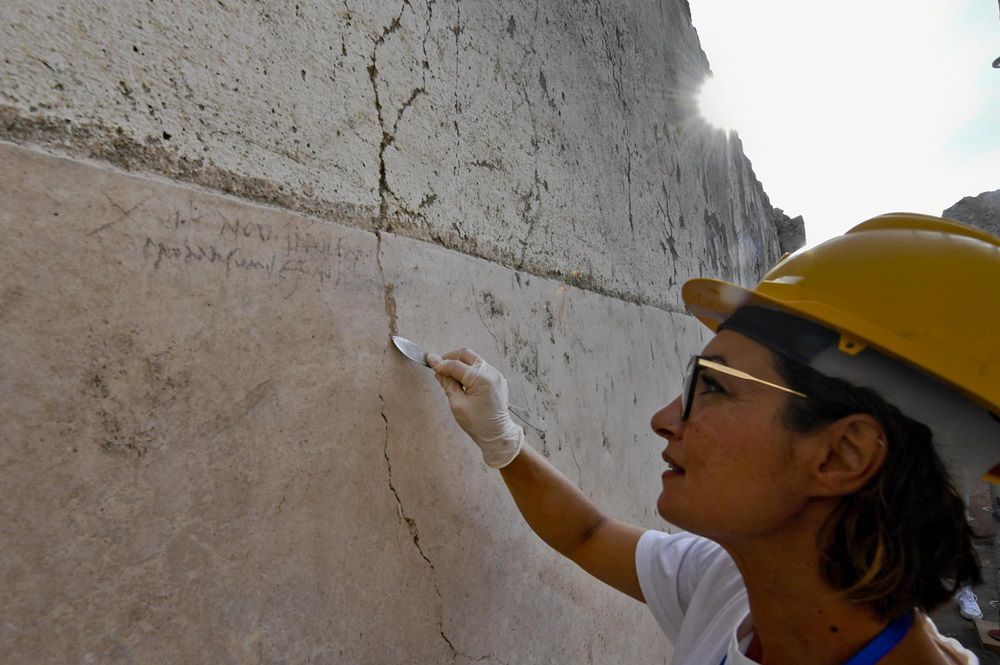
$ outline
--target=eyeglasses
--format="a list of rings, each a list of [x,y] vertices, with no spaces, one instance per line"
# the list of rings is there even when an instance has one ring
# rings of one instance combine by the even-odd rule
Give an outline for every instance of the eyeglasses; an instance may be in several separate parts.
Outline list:
[[[686,421],[689,417],[694,399],[698,376],[702,368],[711,369],[730,376],[759,383],[782,391],[790,394],[805,398],[805,394],[771,382],[757,378],[742,371],[731,368],[726,365],[710,360],[702,356],[694,356],[689,364],[681,397],[682,421]]]

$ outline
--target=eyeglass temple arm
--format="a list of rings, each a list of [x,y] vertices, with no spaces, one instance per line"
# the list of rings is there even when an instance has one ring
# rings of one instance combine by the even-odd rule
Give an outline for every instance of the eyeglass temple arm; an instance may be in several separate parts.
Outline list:
[[[804,393],[773,383],[758,378],[736,369],[734,369],[726,365],[702,358],[699,358],[699,364],[704,367],[743,379],[759,383],[803,398],[807,397]]]

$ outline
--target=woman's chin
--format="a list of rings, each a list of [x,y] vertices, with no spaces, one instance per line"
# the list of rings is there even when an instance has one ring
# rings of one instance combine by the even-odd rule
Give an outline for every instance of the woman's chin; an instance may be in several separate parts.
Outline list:
[[[656,505],[657,513],[665,520],[675,525],[677,520],[676,510],[672,510],[672,508],[676,508],[664,495],[662,491],[657,500]]]
[[[695,532],[697,519],[693,523],[690,514],[686,515],[678,501],[665,496],[665,493],[661,493],[657,501],[656,506],[657,512],[661,518],[673,526],[686,531]]]

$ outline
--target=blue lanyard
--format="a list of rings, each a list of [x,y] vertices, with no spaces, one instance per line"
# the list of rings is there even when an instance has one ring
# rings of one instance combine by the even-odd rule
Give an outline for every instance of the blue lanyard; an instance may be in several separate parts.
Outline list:
[[[864,647],[843,665],[874,665],[893,649],[906,636],[914,621],[914,614],[913,610],[907,610],[889,624]],[[724,655],[720,665],[725,665],[728,657]]]

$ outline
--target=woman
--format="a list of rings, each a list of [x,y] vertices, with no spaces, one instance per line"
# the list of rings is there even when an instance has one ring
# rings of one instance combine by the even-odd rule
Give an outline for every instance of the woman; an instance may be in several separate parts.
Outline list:
[[[981,581],[959,490],[1000,463],[1000,353],[993,342],[1000,319],[1000,240],[974,229],[933,217],[897,213],[869,220],[839,238],[781,261],[753,291],[705,278],[686,283],[682,294],[689,311],[718,333],[690,365],[682,394],[652,416],[652,431],[668,440],[658,513],[687,532],[668,536],[608,518],[525,442],[523,430],[508,417],[506,383],[497,371],[467,349],[429,358],[460,425],[482,448],[487,463],[498,468],[528,524],[550,545],[604,582],[646,603],[675,647],[674,664],[934,664],[978,662],[972,653],[940,635],[926,613],[949,598],[960,585]]]

